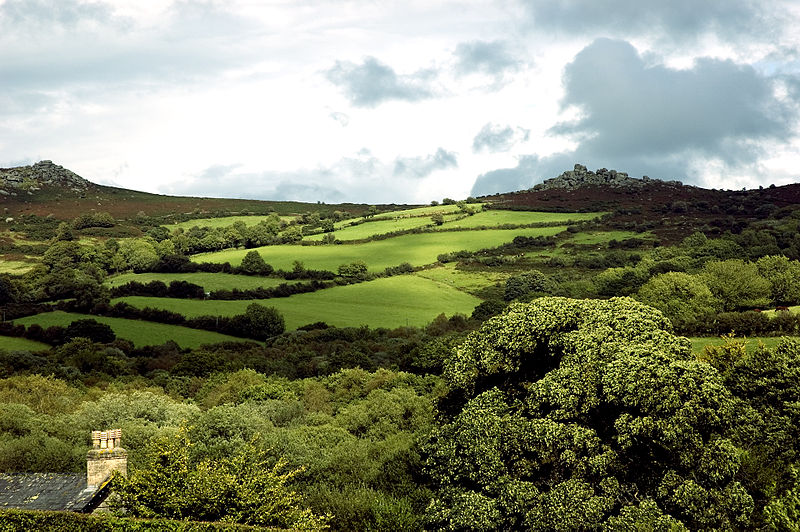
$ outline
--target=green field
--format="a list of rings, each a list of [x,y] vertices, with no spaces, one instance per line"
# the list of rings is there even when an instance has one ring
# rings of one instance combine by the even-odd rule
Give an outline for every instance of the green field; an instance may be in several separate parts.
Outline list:
[[[140,274],[126,273],[109,278],[106,282],[108,286],[113,287],[122,285],[132,281],[143,283],[159,280],[167,284],[173,281],[185,281],[202,286],[207,291],[223,289],[253,289],[261,287],[273,287],[285,283],[291,284],[298,281],[286,281],[285,279],[220,273],[209,273],[200,272],[196,273],[144,273]]]
[[[800,306],[790,306],[789,309],[793,314],[797,314],[800,313]],[[763,312],[769,316],[773,316],[776,314],[776,310],[774,308],[769,310],[764,310]]]
[[[276,268],[290,270],[295,259],[303,262],[306,268],[321,269],[336,271],[339,265],[359,260],[365,261],[371,271],[380,271],[389,266],[395,266],[404,262],[408,262],[416,266],[435,263],[439,254],[462,250],[476,251],[481,249],[493,247],[512,240],[516,236],[552,236],[565,230],[565,226],[496,230],[440,232],[403,235],[389,239],[352,245],[324,245],[314,246],[280,245],[257,248],[266,262]],[[233,265],[238,265],[249,250],[239,249],[193,255],[193,260],[197,262],[229,262]]]
[[[36,263],[32,262],[21,261],[11,260],[4,260],[0,259],[0,273],[5,273],[9,274],[18,275],[22,274],[34,267]]]
[[[487,287],[506,280],[512,274],[492,271],[465,271],[456,269],[456,263],[449,263],[439,267],[423,270],[413,274],[420,277],[442,283],[460,290],[473,294]]]
[[[599,217],[606,213],[563,213],[493,210],[489,210],[454,221],[445,223],[441,228],[462,228],[495,227],[507,224],[520,225],[546,223],[561,223],[576,222],[594,219]]]
[[[470,314],[480,299],[441,283],[411,275],[390,277],[353,285],[336,287],[312,293],[300,294],[287,298],[278,298],[256,301],[267,306],[273,306],[283,314],[288,329],[319,321],[340,327],[366,325],[373,327],[423,326],[441,313],[449,315],[457,313]],[[117,299],[138,307],[154,307],[181,313],[188,317],[204,315],[218,315],[229,316],[244,313],[246,308],[252,301],[187,300],[131,296]]]
[[[747,352],[752,352],[761,344],[773,350],[785,337],[748,337],[746,338],[737,338],[737,340],[746,340]],[[721,345],[725,343],[725,339],[718,337],[693,337],[689,339],[692,343],[692,349],[695,354],[701,354],[706,345]]]
[[[430,218],[420,217],[413,218],[406,217],[395,220],[384,219],[366,222],[356,225],[345,225],[351,222],[339,222],[342,224],[341,229],[337,228],[334,232],[336,238],[343,241],[364,239],[376,235],[384,234],[396,231],[408,230],[420,227],[429,226],[434,226]],[[305,237],[306,240],[322,240],[324,234],[318,234]]]
[[[15,350],[24,351],[41,351],[50,349],[49,345],[24,338],[4,336],[0,336],[0,350],[15,351]]]
[[[36,323],[45,328],[56,325],[67,326],[73,321],[81,319],[92,319],[110,326],[118,337],[129,340],[138,347],[148,345],[160,345],[172,339],[182,348],[196,348],[203,344],[218,343],[228,341],[244,341],[243,339],[208,331],[193,329],[187,327],[137,320],[55,311],[18,319],[14,322],[26,326]]]
[[[377,214],[373,219],[392,219],[406,217],[430,217],[433,213],[452,214],[457,212],[460,210],[458,206],[453,204],[454,205],[449,205],[429,206]],[[482,204],[472,204],[471,208],[477,208],[482,207]]]
[[[178,228],[182,228],[186,230],[196,226],[201,227],[217,228],[230,226],[239,221],[243,222],[249,226],[258,224],[260,222],[269,218],[268,216],[260,215],[246,215],[242,216],[231,216],[212,218],[201,218],[170,224],[164,226],[171,230]],[[281,216],[280,218],[286,221],[293,220],[296,216]]]

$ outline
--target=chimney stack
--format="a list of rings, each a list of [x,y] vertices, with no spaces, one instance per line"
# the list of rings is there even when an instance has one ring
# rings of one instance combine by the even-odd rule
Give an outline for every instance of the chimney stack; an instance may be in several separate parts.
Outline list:
[[[104,431],[92,431],[92,446],[87,455],[87,486],[98,486],[107,480],[114,471],[119,471],[122,475],[127,475],[127,453],[121,446],[121,429],[115,429]]]

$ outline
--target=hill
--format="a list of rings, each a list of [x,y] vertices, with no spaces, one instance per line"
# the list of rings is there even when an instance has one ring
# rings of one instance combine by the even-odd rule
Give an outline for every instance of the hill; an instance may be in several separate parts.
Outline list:
[[[174,196],[155,194],[96,184],[49,160],[44,160],[32,165],[9,168],[0,168],[0,196],[3,204],[5,217],[17,217],[24,215],[52,216],[58,219],[67,220],[89,211],[108,212],[116,219],[130,219],[142,212],[149,216],[169,216],[179,213],[194,213],[205,214],[218,212],[264,214],[275,212],[282,214],[294,214],[322,210],[342,210],[357,216],[367,211],[368,205],[350,203],[330,205],[289,201],[276,201]]]

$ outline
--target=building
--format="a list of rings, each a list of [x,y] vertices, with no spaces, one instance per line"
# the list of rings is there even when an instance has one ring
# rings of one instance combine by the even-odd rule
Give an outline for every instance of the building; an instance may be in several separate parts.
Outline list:
[[[110,480],[113,472],[118,471],[123,475],[127,474],[127,452],[121,447],[121,429],[105,431],[92,431],[93,448],[87,452],[87,474],[73,473],[36,473],[0,474],[0,510],[7,509],[66,511],[89,513],[106,510],[105,502],[110,490]]]

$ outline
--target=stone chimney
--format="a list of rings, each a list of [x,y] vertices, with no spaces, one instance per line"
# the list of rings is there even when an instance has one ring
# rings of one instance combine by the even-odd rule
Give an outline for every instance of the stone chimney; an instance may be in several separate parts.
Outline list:
[[[127,453],[121,446],[121,429],[115,429],[104,431],[92,431],[92,440],[93,448],[87,453],[87,486],[98,486],[108,479],[113,471],[119,471],[122,475],[127,475]]]

